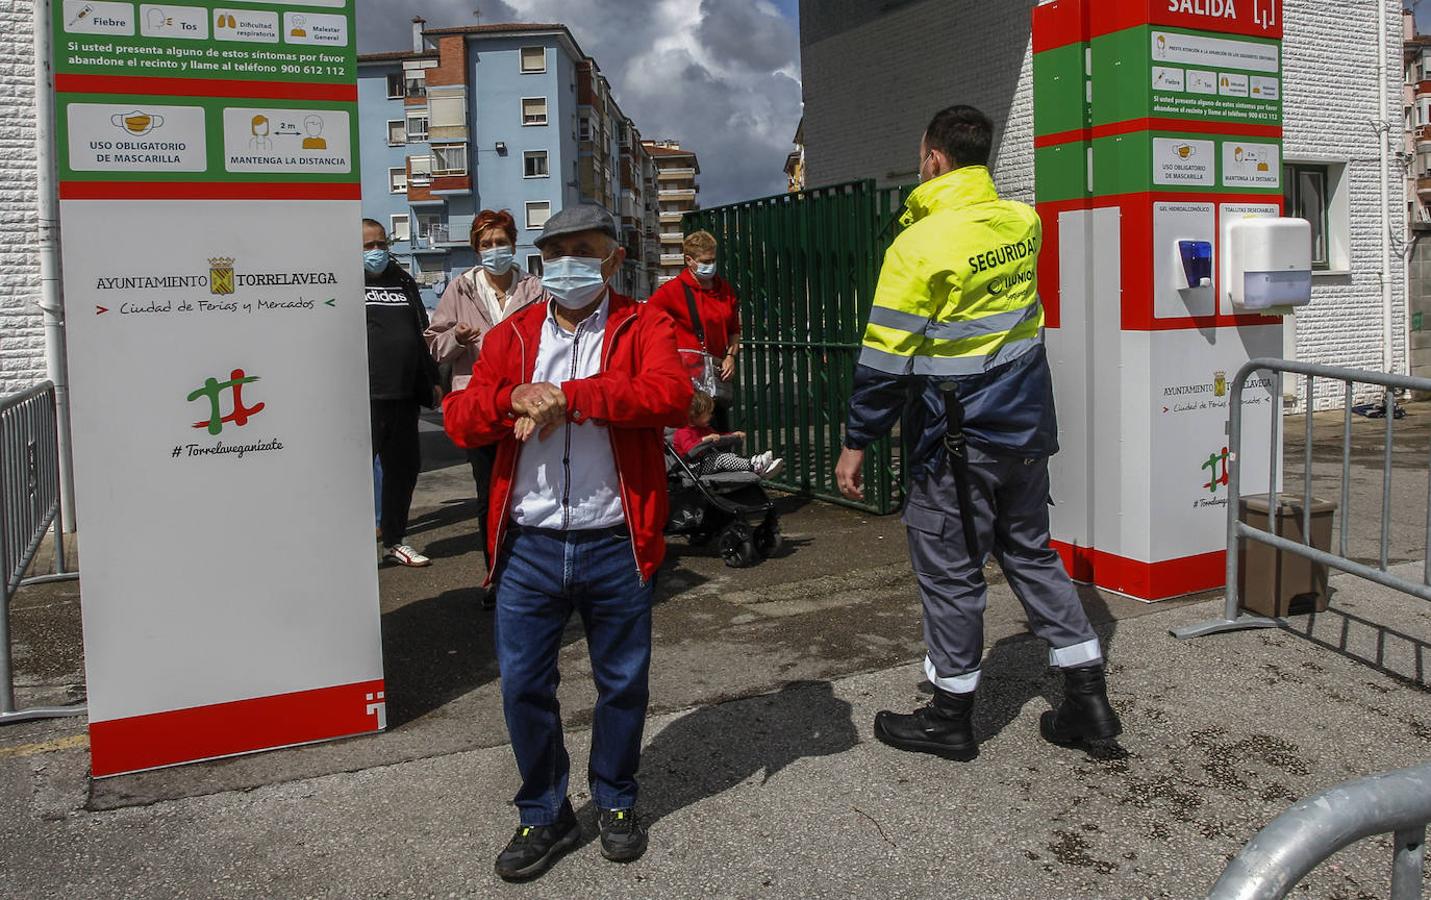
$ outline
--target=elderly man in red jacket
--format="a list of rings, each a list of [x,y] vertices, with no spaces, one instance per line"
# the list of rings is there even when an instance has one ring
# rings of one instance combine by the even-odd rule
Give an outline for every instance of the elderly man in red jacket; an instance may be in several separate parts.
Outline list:
[[[448,397],[444,407],[447,432],[460,447],[497,443],[487,530],[496,594],[496,652],[501,672],[504,711],[522,783],[515,799],[522,824],[495,862],[496,874],[511,881],[538,876],[579,840],[580,831],[567,795],[569,768],[556,695],[558,654],[565,625],[575,610],[585,625],[597,694],[588,772],[605,857],[620,863],[637,859],[646,849],[646,834],[636,818],[637,771],[647,703],[651,639],[652,579],[663,558],[667,499],[663,445],[663,427],[684,424],[693,389],[676,350],[675,328],[668,315],[610,291],[607,284],[624,259],[612,217],[598,206],[569,207],[549,220],[535,243],[543,255],[543,285],[554,299],[519,312],[489,332],[467,388]]]

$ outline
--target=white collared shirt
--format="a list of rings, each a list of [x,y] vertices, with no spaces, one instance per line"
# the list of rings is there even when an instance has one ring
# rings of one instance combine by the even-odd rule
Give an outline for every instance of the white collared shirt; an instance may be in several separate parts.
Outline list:
[[[512,521],[525,527],[565,530],[587,530],[613,527],[625,521],[615,460],[607,427],[587,420],[579,424],[567,422],[545,440],[533,435],[520,449],[511,505]],[[559,326],[553,311],[555,301],[549,302],[531,381],[556,384],[594,376],[601,370],[601,355],[609,313],[609,294],[599,307],[571,333]]]

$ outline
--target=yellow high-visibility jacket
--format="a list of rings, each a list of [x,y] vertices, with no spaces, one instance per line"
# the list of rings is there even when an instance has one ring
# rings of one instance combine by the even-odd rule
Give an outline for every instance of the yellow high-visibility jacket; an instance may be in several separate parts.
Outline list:
[[[1038,214],[1026,204],[999,199],[987,167],[971,166],[954,170],[919,186],[909,197],[903,230],[886,253],[855,373],[844,444],[859,449],[890,431],[913,398],[904,427],[915,439],[912,472],[929,471],[940,459],[945,416],[938,384],[954,381],[963,409],[968,443],[992,453],[1027,457],[1048,456],[1058,451],[1051,375],[1043,345],[1044,316],[1037,289],[1037,267],[1042,235]]]
[[[1034,210],[1025,204],[999,199],[987,167],[974,166],[957,169],[921,185],[911,194],[902,224],[906,225],[885,256],[859,361],[864,365],[894,375],[967,376],[980,374],[1015,359],[1042,343],[1043,313],[1037,291],[1036,267],[1042,237],[1040,220]]]

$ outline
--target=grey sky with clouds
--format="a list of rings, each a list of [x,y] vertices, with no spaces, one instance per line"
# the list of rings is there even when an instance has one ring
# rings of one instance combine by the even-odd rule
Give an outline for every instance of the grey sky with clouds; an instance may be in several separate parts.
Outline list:
[[[801,112],[797,0],[413,0],[402,4],[387,0],[357,0],[357,22],[360,52],[404,49],[411,45],[411,17],[421,14],[432,27],[505,22],[561,22],[568,26],[586,54],[594,58],[611,84],[618,103],[646,138],[676,138],[700,156],[701,204],[707,207],[784,191],[783,167]],[[479,19],[472,16],[475,7],[483,11]]]

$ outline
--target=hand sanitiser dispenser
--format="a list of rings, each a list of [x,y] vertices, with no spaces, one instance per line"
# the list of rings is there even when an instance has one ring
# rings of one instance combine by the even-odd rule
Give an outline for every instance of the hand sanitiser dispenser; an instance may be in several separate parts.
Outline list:
[[[1305,306],[1311,301],[1311,224],[1301,218],[1246,218],[1229,225],[1227,246],[1229,279],[1225,289],[1234,307],[1241,310],[1277,313],[1277,308]]]
[[[1212,281],[1213,247],[1211,241],[1191,240],[1178,240],[1178,252],[1184,278],[1178,286],[1180,290],[1200,288],[1210,288]]]

